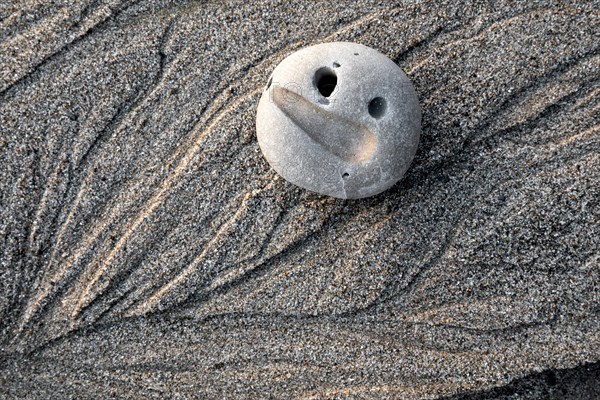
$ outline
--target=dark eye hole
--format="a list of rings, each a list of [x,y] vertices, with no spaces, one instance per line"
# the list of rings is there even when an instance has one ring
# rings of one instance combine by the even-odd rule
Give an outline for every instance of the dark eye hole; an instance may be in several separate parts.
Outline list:
[[[337,84],[337,77],[334,71],[327,67],[323,67],[316,71],[314,78],[314,83],[320,94],[325,97],[329,97],[333,92]]]
[[[387,108],[387,103],[385,99],[381,97],[375,97],[369,102],[368,109],[369,114],[374,118],[378,119],[382,117],[385,113]]]

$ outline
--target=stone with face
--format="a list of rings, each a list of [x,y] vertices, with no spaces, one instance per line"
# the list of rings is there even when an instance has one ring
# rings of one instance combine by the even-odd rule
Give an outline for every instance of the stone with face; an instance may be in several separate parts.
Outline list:
[[[274,70],[261,97],[257,111],[256,124],[259,145],[265,157],[278,174],[290,182],[306,189],[334,197],[356,199],[375,195],[391,187],[403,176],[412,161],[418,145],[421,120],[421,110],[416,93],[409,79],[395,63],[374,49],[356,43],[336,42],[316,45],[300,50],[284,59]]]

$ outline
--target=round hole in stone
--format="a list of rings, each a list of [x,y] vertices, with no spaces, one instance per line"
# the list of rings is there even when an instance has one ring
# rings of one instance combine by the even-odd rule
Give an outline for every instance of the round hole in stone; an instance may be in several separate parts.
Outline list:
[[[355,56],[358,56],[360,54],[358,53],[354,53]]]
[[[342,178],[344,178],[345,179],[349,177],[349,173],[345,172],[347,173],[343,173]]]
[[[369,102],[368,109],[369,114],[374,118],[378,119],[382,117],[385,113],[387,108],[387,103],[385,99],[381,97],[375,97]]]
[[[320,94],[325,97],[329,97],[333,92],[337,84],[337,77],[334,71],[327,67],[322,67],[316,71],[314,78],[314,83]]]

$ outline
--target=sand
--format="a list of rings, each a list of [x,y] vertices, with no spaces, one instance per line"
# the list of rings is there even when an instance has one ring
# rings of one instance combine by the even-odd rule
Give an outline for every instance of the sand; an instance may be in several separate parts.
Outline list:
[[[0,398],[141,398],[359,398],[382,399],[487,398],[598,399],[600,348],[600,253],[599,16],[593,2],[476,2],[453,5],[451,1],[226,2],[94,1],[79,3],[30,1],[0,3]],[[422,137],[416,157],[401,183],[376,197],[360,200],[334,200],[298,188],[277,177],[259,151],[254,126],[257,101],[272,69],[286,56],[304,46],[336,40],[357,42],[376,48],[395,61],[413,81],[423,110]]]

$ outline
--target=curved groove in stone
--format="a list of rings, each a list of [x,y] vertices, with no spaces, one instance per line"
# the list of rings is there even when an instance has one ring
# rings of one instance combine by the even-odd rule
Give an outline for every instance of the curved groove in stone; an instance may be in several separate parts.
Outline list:
[[[347,162],[356,163],[369,159],[376,149],[377,143],[375,135],[364,125],[334,113],[330,112],[292,91],[283,87],[277,86],[272,89],[274,104],[311,139],[329,152]]]

